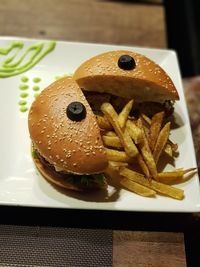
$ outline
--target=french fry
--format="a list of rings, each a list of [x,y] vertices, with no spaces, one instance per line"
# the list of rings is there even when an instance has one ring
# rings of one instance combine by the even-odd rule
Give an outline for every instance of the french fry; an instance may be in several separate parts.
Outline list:
[[[163,195],[171,197],[176,199],[181,200],[184,198],[184,191],[178,188],[173,187],[165,184],[163,184],[154,180],[149,181],[148,179],[147,179],[141,174],[131,170],[125,167],[121,167],[120,170],[120,175],[132,180],[133,181],[149,188]]]
[[[117,161],[119,162],[113,161],[109,161],[109,166],[114,167],[121,167],[125,166],[123,167],[128,166],[128,163],[126,162],[121,162]]]
[[[159,182],[166,183],[164,184],[169,184],[175,182],[175,181],[180,182],[184,181],[183,178],[184,180],[184,175],[186,175],[190,173],[191,174],[195,172],[196,172],[196,168],[191,168],[183,170],[185,169],[181,168],[178,168],[180,169],[177,169],[173,171],[168,172],[164,172],[158,173]]]
[[[101,109],[104,115],[102,116],[97,116],[97,122],[102,131],[101,132],[106,151],[109,164],[105,172],[105,174],[113,186],[121,187],[122,186],[126,189],[142,196],[149,197],[155,196],[156,193],[180,200],[184,199],[184,191],[178,188],[173,187],[172,184],[182,183],[190,179],[197,172],[196,168],[185,169],[181,168],[170,171],[157,172],[157,164],[162,152],[165,152],[169,157],[173,158],[175,152],[177,152],[178,146],[169,139],[170,127],[170,122],[166,123],[162,129],[161,126],[163,122],[164,112],[160,112],[154,115],[151,119],[144,114],[141,115],[138,120],[128,117],[133,105],[133,101],[129,101],[124,107],[119,115],[118,115],[113,106],[109,103],[103,103]]]
[[[142,132],[140,128],[138,127],[137,126],[133,121],[129,120],[127,120],[126,125],[126,127],[129,133],[130,137],[134,140],[135,144],[137,144],[141,142],[142,142]]]
[[[143,128],[143,123],[141,118],[139,118],[137,123],[139,128],[140,128],[142,132],[143,142],[138,144],[139,148],[144,159],[146,164],[147,165],[150,172],[150,173],[154,179],[157,179],[157,169],[156,164],[155,162],[149,146],[148,141]]]
[[[112,136],[117,137],[116,133],[113,131],[108,131],[104,134],[107,136]]]
[[[160,132],[156,143],[153,151],[153,156],[155,160],[156,164],[157,163],[163,150],[163,149],[165,146],[169,137],[170,129],[170,122],[168,122],[168,124],[167,122],[163,128],[162,128]]]
[[[167,141],[167,144],[168,142],[171,146],[174,153],[175,152],[178,150],[178,145],[173,143],[169,138]],[[144,114],[141,115],[142,119],[146,122],[146,124],[150,126],[151,124],[151,119],[147,116]]]
[[[108,168],[106,169],[112,169],[113,171],[117,171],[119,174],[119,168],[122,167],[128,167],[128,163],[126,162],[121,162],[117,161],[119,162],[113,161],[109,161]]]
[[[151,119],[147,116],[145,114],[141,114],[142,119],[146,122],[146,124],[150,126],[151,124]]]
[[[102,136],[103,141],[106,146],[110,147],[114,147],[118,149],[122,148],[123,147],[121,143],[119,138],[116,136],[109,136],[103,135],[105,136]]]
[[[120,182],[124,187],[133,192],[139,195],[146,197],[151,197],[156,195],[156,191],[153,190],[144,186],[129,179],[123,178]]]
[[[186,173],[185,172],[182,178],[182,180],[181,178],[178,182],[182,183],[183,181],[183,183],[191,179],[194,175],[195,174],[198,172],[196,168],[192,168],[187,170],[191,170]]]
[[[122,129],[124,129],[127,120],[130,112],[133,106],[133,100],[130,100],[124,107],[120,113],[119,113],[118,117],[118,121],[119,125],[121,128]]]
[[[106,148],[107,157],[109,161],[124,162],[128,162],[130,159],[124,151],[120,151],[112,149],[110,149]]]
[[[178,145],[173,143],[169,138],[167,142],[170,146],[171,145],[173,152],[177,152],[178,148]],[[142,119],[146,122],[146,124],[150,126],[151,124],[151,119],[149,117],[144,114],[141,115]]]
[[[110,123],[113,127],[119,138],[128,156],[129,157],[133,158],[134,157],[138,154],[138,152],[137,148],[133,142],[127,130],[125,128],[124,133],[118,123],[118,115],[111,104],[109,103],[103,103],[101,107],[101,109],[104,114],[107,118]]]
[[[173,157],[173,153],[172,146],[168,143],[167,143],[164,149],[164,151],[169,157]]]
[[[156,113],[152,118],[149,132],[148,137],[149,146],[151,150],[152,151],[153,151],[160,131],[164,116],[164,112],[158,112],[160,113]]]
[[[138,163],[143,172],[147,178],[150,178],[150,175],[149,170],[141,154],[139,153],[137,156]]]
[[[178,179],[182,178],[184,174],[184,170],[181,168],[182,169],[177,169],[173,171],[169,172],[164,172],[158,173],[158,178],[160,183],[161,182],[167,184],[169,184],[173,182]]]
[[[132,158],[136,157],[138,153],[138,150],[136,146],[130,136],[128,132],[127,128],[125,128],[123,136],[124,144],[124,148],[128,156]]]
[[[99,128],[106,130],[112,130],[112,126],[106,118],[105,116],[96,115],[97,125],[98,123]]]

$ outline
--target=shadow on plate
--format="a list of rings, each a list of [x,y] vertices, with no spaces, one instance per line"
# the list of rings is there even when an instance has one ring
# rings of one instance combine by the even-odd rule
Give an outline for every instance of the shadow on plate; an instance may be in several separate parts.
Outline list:
[[[173,156],[174,157],[171,157],[164,153],[162,154],[159,160],[157,167],[158,172],[163,172],[163,171],[168,164],[174,167],[175,167],[175,161],[179,154],[178,152],[175,152]]]
[[[45,194],[49,197],[56,200],[56,201],[60,201],[64,203],[68,203],[68,199],[64,196],[68,197],[83,201],[90,202],[114,202],[118,200],[120,191],[120,188],[112,186],[111,191],[110,188],[106,190],[103,190],[103,189],[84,192],[78,192],[61,188],[55,185],[51,184],[47,181],[37,172],[38,176],[38,183],[40,188],[43,192]],[[46,183],[49,183],[50,185],[54,190],[50,190]],[[62,197],[58,196],[54,191],[55,189],[58,193],[62,194]]]
[[[174,112],[172,116],[170,116],[169,120],[171,123],[171,129],[177,129],[184,126],[184,123],[181,116],[176,112]]]

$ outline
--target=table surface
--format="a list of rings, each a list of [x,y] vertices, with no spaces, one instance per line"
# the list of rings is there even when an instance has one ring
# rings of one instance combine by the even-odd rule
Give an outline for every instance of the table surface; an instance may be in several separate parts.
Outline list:
[[[147,4],[131,1],[107,1],[89,0],[85,1],[77,0],[61,0],[57,1],[53,0],[0,0],[0,36],[14,36],[78,41],[117,44],[162,48],[166,48],[164,9],[162,5],[149,3]],[[188,262],[188,266],[198,266],[194,264],[198,256],[197,243],[200,237],[198,232],[194,233],[200,226],[198,214],[182,215],[174,215],[150,214],[139,214],[133,227],[114,226],[113,237],[113,266],[150,266],[154,267],[161,266],[169,266],[184,267]],[[190,83],[187,81],[186,86],[189,87]],[[182,223],[182,219],[187,221]],[[124,219],[128,219],[125,215]]]

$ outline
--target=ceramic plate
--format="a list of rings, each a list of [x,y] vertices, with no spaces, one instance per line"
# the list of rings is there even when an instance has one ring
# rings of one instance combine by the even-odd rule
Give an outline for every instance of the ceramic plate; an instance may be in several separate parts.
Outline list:
[[[25,66],[24,72],[7,78],[0,78],[0,119],[1,123],[0,140],[0,160],[1,164],[0,173],[0,204],[7,205],[61,208],[113,210],[132,211],[188,212],[200,211],[200,195],[198,174],[190,180],[177,186],[185,190],[185,197],[182,201],[176,200],[159,195],[155,198],[145,198],[125,190],[116,191],[110,186],[108,190],[109,195],[106,196],[101,193],[81,196],[77,194],[60,191],[44,180],[38,173],[35,168],[31,157],[29,136],[27,124],[28,112],[30,105],[34,99],[35,95],[57,78],[73,72],[83,61],[93,56],[106,51],[122,49],[131,50],[144,54],[159,64],[169,75],[177,88],[180,96],[180,100],[175,106],[175,117],[178,126],[172,130],[171,137],[172,141],[179,144],[179,150],[180,154],[175,163],[176,168],[182,167],[187,168],[196,167],[195,156],[190,126],[176,54],[173,51],[109,45],[103,45],[82,43],[64,42],[56,42],[55,49],[48,53],[35,64],[29,64],[32,62],[31,57],[35,55],[36,59],[48,46],[50,41],[41,41],[43,45],[41,51],[37,50],[39,40],[28,39],[8,38],[0,38],[0,75],[7,73],[15,68],[17,63]],[[13,41],[19,45],[10,50],[6,48],[12,48]],[[168,165],[166,169],[172,169],[172,165]],[[11,58],[16,54],[15,60]],[[21,63],[17,61],[21,58]]]

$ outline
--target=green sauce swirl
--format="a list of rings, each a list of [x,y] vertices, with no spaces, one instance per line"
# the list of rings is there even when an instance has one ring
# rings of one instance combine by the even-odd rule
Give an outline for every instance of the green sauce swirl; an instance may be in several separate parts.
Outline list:
[[[45,56],[49,53],[55,49],[56,43],[55,41],[51,41],[47,43],[47,46],[45,46],[46,42],[42,42],[36,43],[28,47],[22,55],[17,59],[16,58],[20,50],[24,47],[24,43],[22,42],[18,42],[14,41],[8,48],[0,48],[0,55],[7,55],[14,49],[18,50],[12,55],[13,56],[8,57],[1,63],[0,70],[0,78],[5,78],[20,74],[30,69],[34,66]]]

